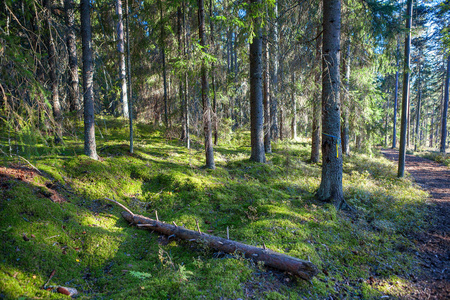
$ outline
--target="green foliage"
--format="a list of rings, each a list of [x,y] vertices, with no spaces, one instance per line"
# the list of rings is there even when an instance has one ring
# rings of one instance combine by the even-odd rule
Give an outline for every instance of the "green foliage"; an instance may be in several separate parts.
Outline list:
[[[267,156],[268,164],[249,162],[249,132],[235,131],[226,142],[215,147],[217,170],[203,169],[203,151],[194,149],[188,150],[177,140],[166,140],[164,133],[139,124],[136,129],[135,153],[131,156],[125,143],[125,121],[104,118],[103,138],[98,136],[98,151],[103,160],[93,161],[83,155],[79,140],[66,138],[66,147],[57,146],[57,155],[44,146],[38,154],[30,153],[37,167],[46,173],[25,182],[0,173],[0,237],[3,242],[0,247],[0,291],[6,298],[61,298],[56,294],[40,289],[54,268],[57,272],[49,284],[76,287],[81,293],[79,299],[121,299],[202,298],[206,299],[251,297],[262,299],[333,298],[375,298],[383,295],[400,296],[407,292],[411,273],[415,272],[414,244],[408,239],[408,234],[426,227],[424,218],[426,194],[413,185],[408,179],[397,179],[394,165],[382,157],[356,154],[344,161],[344,186],[347,202],[354,208],[354,212],[337,211],[332,205],[324,205],[313,200],[320,181],[320,166],[307,164],[310,149],[308,140],[288,141],[273,144],[273,153]],[[322,272],[309,284],[252,262],[237,255],[224,255],[188,242],[165,237],[129,226],[120,216],[121,209],[103,201],[104,197],[114,198],[138,213],[152,217],[156,209],[161,220],[196,229],[196,219],[202,231],[224,237],[228,226],[231,239],[272,249],[292,256],[311,260]],[[62,194],[68,201],[54,204],[48,197],[51,188]],[[199,142],[194,135],[193,146]],[[391,289],[392,282],[399,282]]]

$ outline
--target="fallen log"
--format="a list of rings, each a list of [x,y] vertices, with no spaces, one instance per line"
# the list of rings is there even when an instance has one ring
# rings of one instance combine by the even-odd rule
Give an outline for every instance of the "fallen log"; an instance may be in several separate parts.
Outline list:
[[[226,253],[241,253],[257,262],[259,261],[270,267],[289,272],[305,280],[311,280],[318,272],[317,267],[309,261],[303,260],[273,251],[266,248],[261,248],[249,245],[223,238],[196,231],[187,229],[176,225],[169,224],[143,216],[134,214],[127,208],[121,204],[111,199],[106,199],[121,206],[125,211],[121,213],[124,219],[138,227],[149,229],[169,236],[174,236],[184,240],[200,243],[208,246],[216,250],[222,251]]]

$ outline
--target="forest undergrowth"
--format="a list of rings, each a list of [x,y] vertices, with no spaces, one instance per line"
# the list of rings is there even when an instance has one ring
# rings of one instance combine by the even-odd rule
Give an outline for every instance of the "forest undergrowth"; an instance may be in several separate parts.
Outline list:
[[[267,154],[267,164],[250,162],[249,132],[241,131],[226,134],[215,148],[216,170],[204,169],[204,152],[201,140],[194,137],[190,151],[168,131],[138,123],[135,133],[135,154],[129,154],[127,121],[105,118],[98,123],[97,150],[101,160],[95,162],[84,155],[81,122],[66,136],[64,145],[56,146],[32,133],[9,144],[1,139],[0,183],[0,299],[61,299],[61,294],[41,289],[54,269],[56,271],[47,286],[62,286],[75,288],[79,291],[78,299],[324,299],[331,297],[341,299],[379,299],[384,296],[401,298],[409,294],[420,271],[413,234],[427,227],[429,221],[425,219],[427,193],[423,191],[408,178],[397,179],[395,165],[377,153],[370,154],[356,153],[344,158],[344,193],[351,210],[337,211],[333,206],[315,201],[314,194],[320,183],[320,164],[309,163],[310,141],[306,139],[273,143],[273,154]],[[121,209],[102,199],[106,197],[119,201],[136,213],[155,218],[156,210],[160,220],[194,229],[198,220],[201,231],[226,238],[227,226],[231,239],[252,245],[261,246],[314,262],[321,272],[312,280],[307,282],[252,262],[237,255],[227,255],[193,244],[129,226],[120,216]],[[42,172],[33,171],[31,164]]]

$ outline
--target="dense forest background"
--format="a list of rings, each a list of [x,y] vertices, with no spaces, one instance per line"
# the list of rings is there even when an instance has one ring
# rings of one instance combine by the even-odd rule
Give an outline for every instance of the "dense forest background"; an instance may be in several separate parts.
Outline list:
[[[189,148],[189,134],[203,135],[203,117],[211,115],[213,142],[225,141],[237,130],[250,129],[250,44],[261,29],[264,110],[266,117],[264,130],[272,141],[294,138],[298,136],[312,137],[312,143],[318,145],[320,121],[322,5],[317,1],[257,1],[255,11],[249,10],[250,4],[244,1],[207,1],[203,4],[203,38],[199,37],[198,4],[191,1],[88,1],[92,31],[93,104],[97,125],[101,116],[110,115],[166,127],[168,136],[184,140]],[[1,8],[0,56],[1,62],[2,126],[8,127],[8,143],[11,150],[15,140],[32,139],[55,143],[63,142],[64,135],[74,134],[72,120],[83,115],[82,67],[83,62],[79,3],[72,1],[10,1],[4,2]],[[375,145],[398,146],[400,101],[403,91],[402,84],[406,6],[402,1],[342,1],[340,60],[342,140],[344,153],[349,154],[349,148],[370,150]],[[412,21],[411,82],[407,119],[407,148],[438,148],[443,140],[443,110],[448,57],[448,3],[437,1],[415,2]],[[206,77],[206,103],[202,96],[202,71]],[[318,161],[318,153],[312,153],[311,160]],[[270,152],[270,143],[265,150]]]

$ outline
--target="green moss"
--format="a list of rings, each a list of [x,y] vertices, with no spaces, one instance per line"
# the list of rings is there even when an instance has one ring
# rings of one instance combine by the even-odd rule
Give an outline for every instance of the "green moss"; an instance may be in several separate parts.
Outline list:
[[[394,165],[380,156],[357,154],[344,158],[344,189],[347,201],[355,211],[351,212],[337,211],[332,205],[315,202],[314,195],[320,182],[320,166],[309,164],[309,141],[282,142],[273,144],[273,153],[267,156],[267,165],[249,162],[249,133],[237,131],[216,147],[217,170],[205,170],[201,138],[193,137],[193,149],[187,150],[180,141],[167,139],[165,133],[148,125],[138,124],[136,128],[135,154],[129,155],[125,121],[105,118],[100,123],[103,137],[98,136],[98,151],[103,160],[94,162],[82,154],[82,141],[67,137],[65,147],[56,146],[51,149],[41,145],[37,152],[28,151],[34,164],[45,173],[29,182],[19,181],[11,177],[1,177],[0,204],[0,293],[7,298],[61,298],[54,294],[40,289],[54,269],[56,274],[49,284],[75,287],[81,292],[80,299],[126,299],[245,298],[250,287],[254,297],[272,299],[377,298],[385,294],[394,296],[403,295],[407,290],[409,274],[415,271],[414,245],[404,234],[426,227],[424,199],[428,196],[408,179],[397,179]],[[202,231],[225,237],[228,228],[232,239],[258,246],[266,245],[270,249],[296,257],[311,260],[322,271],[309,283],[266,269],[245,259],[228,256],[183,241],[173,240],[168,243],[156,234],[130,227],[120,216],[120,209],[101,199],[113,198],[137,212],[154,218],[156,209],[161,220],[195,229],[197,220]],[[62,203],[53,203],[46,194],[50,193],[47,183],[57,183],[58,191],[69,201]],[[368,283],[371,276],[377,284]]]

